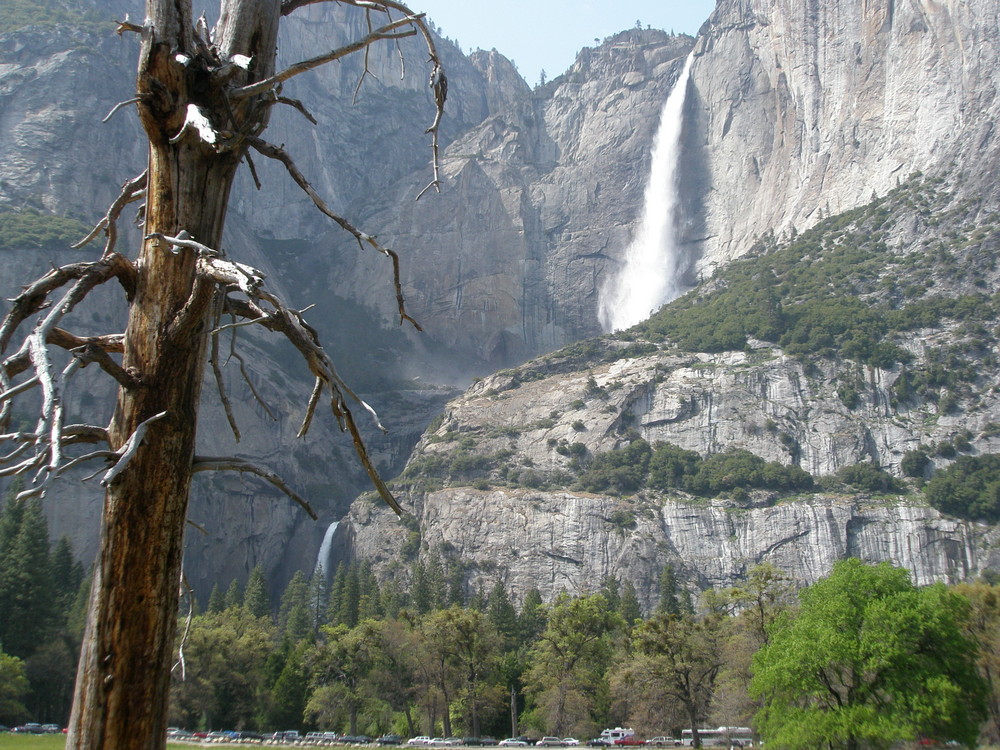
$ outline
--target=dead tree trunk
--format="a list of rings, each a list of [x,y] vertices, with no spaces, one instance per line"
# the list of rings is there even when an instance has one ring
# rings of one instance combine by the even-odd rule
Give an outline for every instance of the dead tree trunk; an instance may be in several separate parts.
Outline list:
[[[137,282],[126,332],[123,367],[137,379],[137,386],[121,389],[109,433],[111,448],[117,451],[146,420],[165,412],[149,429],[129,465],[107,489],[102,524],[101,553],[94,580],[68,742],[70,748],[162,748],[165,743],[171,661],[173,656],[184,533],[194,454],[199,399],[206,358],[208,320],[216,287],[198,276],[196,251],[184,248],[176,252],[157,238],[146,238],[139,257]],[[245,147],[220,150],[197,134],[185,132],[199,112],[217,132],[259,134],[268,110],[228,105],[223,87],[232,82],[206,70],[205,39],[198,39],[188,1],[148,0],[137,83],[140,117],[149,141],[144,235],[176,236],[184,232],[207,247],[220,248],[230,188]],[[280,4],[277,0],[225,0],[214,42],[223,61],[239,54],[250,58],[255,81],[273,75]],[[264,116],[247,123],[247,113]]]

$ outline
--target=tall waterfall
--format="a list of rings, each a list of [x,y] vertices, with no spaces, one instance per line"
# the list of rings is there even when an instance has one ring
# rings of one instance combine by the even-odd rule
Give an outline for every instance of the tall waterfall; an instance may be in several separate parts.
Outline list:
[[[318,553],[314,573],[315,575],[322,571],[328,581],[332,573],[329,567],[329,560],[333,537],[340,522],[335,521],[330,524],[326,531]]]
[[[651,154],[651,170],[644,196],[644,208],[638,232],[625,252],[623,265],[606,282],[601,289],[598,314],[601,324],[607,332],[625,329],[647,318],[660,307],[681,294],[677,240],[678,169],[685,97],[693,53],[687,59],[681,73],[663,107]]]

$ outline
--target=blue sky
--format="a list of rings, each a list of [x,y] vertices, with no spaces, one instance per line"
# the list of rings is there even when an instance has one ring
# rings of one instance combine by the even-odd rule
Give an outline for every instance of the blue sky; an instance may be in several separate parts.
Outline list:
[[[496,49],[515,62],[520,72],[531,85],[537,84],[542,70],[551,78],[563,73],[572,63],[580,49],[624,29],[634,27],[638,19],[642,25],[694,35],[715,7],[715,0],[576,0],[502,0],[495,2],[480,0],[413,0],[407,4],[414,10],[427,13],[445,36],[457,41],[466,53],[476,49]]]

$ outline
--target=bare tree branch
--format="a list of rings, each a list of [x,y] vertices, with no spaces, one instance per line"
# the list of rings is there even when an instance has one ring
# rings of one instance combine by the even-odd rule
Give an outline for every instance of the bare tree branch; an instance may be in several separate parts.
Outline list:
[[[393,277],[400,323],[407,320],[418,332],[423,330],[419,323],[406,312],[405,304],[400,277],[399,257],[395,252],[380,245],[375,236],[362,232],[345,219],[331,211],[298,169],[291,157],[284,149],[273,145],[255,137],[247,138],[249,144],[263,155],[281,162],[285,165],[287,171],[292,178],[312,200],[315,206],[325,215],[332,219],[346,231],[353,235],[363,249],[365,243],[392,260],[393,268]]]
[[[230,99],[239,100],[256,95],[263,94],[275,86],[295,76],[359,51],[378,41],[416,35],[416,30],[394,33],[396,29],[412,24],[419,19],[423,19],[423,14],[413,14],[384,25],[362,38],[322,55],[299,62],[274,75],[252,84],[232,90],[229,94]]]
[[[261,406],[272,421],[277,421],[277,417],[257,389],[251,378],[246,368],[245,360],[235,348],[235,330],[230,352],[230,357],[238,361],[241,374],[255,400]]]
[[[103,486],[108,486],[125,470],[144,438],[150,424],[166,416],[168,412],[164,411],[150,417],[138,425],[133,433],[117,452],[118,459],[115,465],[105,474],[100,483]]]
[[[141,101],[140,97],[133,97],[133,98],[117,103],[100,122],[107,123],[119,110],[128,105],[137,103]]]
[[[433,92],[436,108],[434,121],[426,131],[432,135],[432,157],[433,177],[431,182],[415,196],[418,201],[430,188],[440,193],[439,128],[448,91],[447,78],[432,35],[424,20],[424,14],[416,14],[407,6],[394,0],[335,0],[340,3],[364,9],[368,12],[373,11],[383,12],[389,18],[389,11],[394,10],[407,16],[403,20],[413,25],[420,33],[425,41],[432,70],[429,82]],[[281,7],[282,15],[287,15],[302,7],[330,0],[284,0]],[[366,51],[365,71],[367,71],[367,53]],[[363,72],[361,80],[365,79]]]
[[[313,390],[310,396],[302,423],[296,437],[301,438],[305,436],[309,429],[323,390],[323,381],[318,377],[315,382]]]
[[[306,119],[314,125],[318,125],[318,122],[301,101],[294,98],[282,96],[277,96],[274,101],[294,108],[300,112]]]
[[[148,170],[124,184],[119,195],[109,208],[106,214],[83,240],[71,247],[81,248],[91,241],[103,230],[107,238],[103,254],[105,257],[113,252],[117,239],[117,221],[122,211],[126,205],[139,199],[145,195]]]
[[[96,362],[99,366],[119,383],[122,387],[129,388],[137,387],[141,382],[133,376],[112,359],[104,349],[92,342],[70,351],[81,364],[81,368],[92,362]]]
[[[80,282],[72,298],[68,300],[69,308],[62,311],[59,317],[66,314],[94,287],[112,278],[117,278],[130,296],[135,291],[136,269],[123,255],[109,254],[96,261],[75,263],[53,269],[44,276],[27,286],[13,301],[12,307],[0,324],[0,352],[5,351],[15,331],[25,319],[44,308],[48,303],[49,294],[73,280]],[[55,328],[54,321],[51,327]]]
[[[209,357],[210,362],[217,388],[227,419],[236,442],[240,442],[241,438],[241,434],[233,412],[231,404],[225,387],[223,375],[219,363],[219,352],[218,327],[211,332],[211,349]]]
[[[286,484],[279,476],[272,471],[235,457],[210,457],[196,456],[192,467],[194,472],[209,471],[234,471],[254,474],[268,482],[285,494],[303,508],[313,520],[318,520],[318,515],[307,501]]]
[[[300,351],[314,375],[331,394],[330,407],[342,428],[351,434],[357,455],[381,497],[400,516],[403,510],[398,504],[371,461],[352,414],[345,401],[345,394],[360,404],[375,417],[377,426],[384,430],[373,409],[355,394],[338,375],[332,362],[318,342],[316,332],[307,325],[297,313],[288,309],[276,297],[261,291],[257,298],[275,308],[269,315],[253,300],[242,301],[226,298],[230,309],[243,317],[256,319],[267,318],[260,323],[266,328],[282,333]],[[315,391],[310,401],[317,397]]]

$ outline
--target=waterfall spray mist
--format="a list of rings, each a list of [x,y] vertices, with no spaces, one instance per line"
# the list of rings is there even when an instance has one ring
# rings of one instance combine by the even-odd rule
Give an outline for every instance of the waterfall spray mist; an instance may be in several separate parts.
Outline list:
[[[677,243],[678,166],[680,154],[684,102],[693,54],[688,56],[683,69],[662,109],[658,129],[652,147],[650,176],[645,190],[643,214],[637,234],[625,252],[623,265],[607,281],[601,290],[598,313],[601,324],[607,332],[627,328],[647,318],[658,308],[680,295],[679,258]]]

